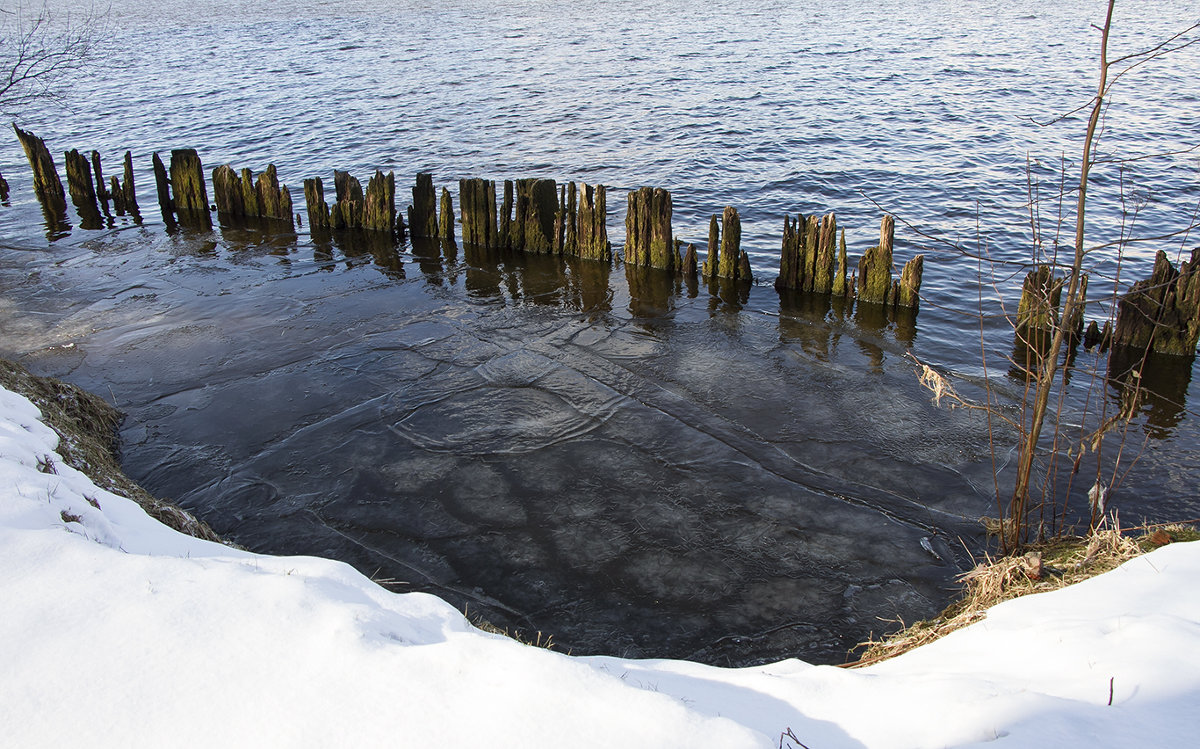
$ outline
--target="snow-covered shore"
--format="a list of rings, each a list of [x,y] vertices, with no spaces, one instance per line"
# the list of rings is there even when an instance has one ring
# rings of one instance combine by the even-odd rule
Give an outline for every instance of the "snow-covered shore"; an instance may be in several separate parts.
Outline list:
[[[769,747],[802,745],[812,749],[845,747],[1042,746],[1068,747],[1193,746],[1200,727],[1200,543],[1172,544],[1091,580],[1060,591],[1017,599],[991,609],[986,620],[896,659],[855,671],[791,661],[734,671],[683,662],[570,657],[476,630],[454,608],[430,595],[389,593],[344,564],[315,558],[261,556],[181,535],[150,518],[133,502],[104,491],[53,455],[58,439],[29,400],[0,388],[0,725],[7,746],[210,746]]]

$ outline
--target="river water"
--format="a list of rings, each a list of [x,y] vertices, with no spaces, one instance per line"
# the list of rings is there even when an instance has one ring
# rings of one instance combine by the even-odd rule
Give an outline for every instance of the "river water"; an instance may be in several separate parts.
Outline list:
[[[980,398],[985,377],[1010,413],[1022,390],[1006,360],[1013,340],[1002,313],[1035,250],[1027,202],[1037,190],[1043,253],[1054,252],[1060,183],[1081,148],[1082,117],[1039,125],[1086,102],[1094,86],[1099,2],[596,3],[196,2],[113,8],[104,74],[78,82],[69,109],[26,110],[18,119],[56,150],[98,148],[112,174],[126,148],[133,152],[145,224],[119,219],[103,230],[47,229],[29,189],[29,171],[14,137],[0,141],[0,169],[14,187],[0,214],[0,353],[108,396],[129,415],[122,429],[125,468],[153,492],[178,499],[227,536],[258,551],[332,555],[402,590],[428,590],[504,628],[552,634],[562,649],[743,664],[793,655],[833,663],[870,633],[937,612],[985,541],[978,517],[995,514],[994,466],[1006,491],[1014,436],[976,412],[933,406],[905,352],[939,367],[966,396]],[[624,192],[645,183],[673,190],[676,234],[703,247],[709,215],[736,205],[758,284],[744,290],[699,287],[608,265],[408,244],[395,248],[251,229],[167,232],[154,205],[150,152],[195,146],[206,164],[262,169],[271,161],[299,198],[304,177],[394,169],[403,194],[418,170],[454,190],[458,177],[543,177],[608,184],[613,246],[623,239]],[[897,262],[926,253],[923,307],[915,322],[774,293],[782,216],[836,210],[853,258],[874,242],[883,210],[898,216]],[[1186,399],[1194,362],[1160,368],[1126,436],[1114,501],[1126,520],[1198,518],[1197,421]],[[1127,156],[1189,148],[1200,131],[1200,59],[1192,48],[1149,64],[1123,81],[1107,114],[1103,153]],[[1101,168],[1091,190],[1090,242],[1163,235],[1192,222],[1200,192],[1195,152]],[[1070,435],[1118,406],[1123,388],[1087,376],[1104,370],[1104,356],[1081,351],[1061,410]],[[1114,46],[1131,52],[1195,20],[1189,3],[1121,3]],[[1127,245],[1120,269],[1126,282],[1146,273],[1155,250],[1194,246],[1194,237]],[[987,252],[1002,264],[979,285],[979,265],[960,251]],[[1117,268],[1113,249],[1092,256],[1097,279]],[[1066,493],[1077,503],[1092,481],[1078,478]]]

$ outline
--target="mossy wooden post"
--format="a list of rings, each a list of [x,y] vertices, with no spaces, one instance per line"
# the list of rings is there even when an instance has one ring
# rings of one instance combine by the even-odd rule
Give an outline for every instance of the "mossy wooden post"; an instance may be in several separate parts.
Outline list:
[[[835,214],[831,212],[827,214],[819,220],[817,228],[817,244],[815,272],[813,282],[813,292],[821,294],[828,294],[832,292],[833,280],[837,258],[837,227]]]
[[[555,181],[548,179],[526,179],[517,181],[517,213],[515,218],[516,232],[519,239],[523,240],[520,245],[514,244],[514,248],[538,254],[550,254],[556,250],[555,231],[555,215],[558,209],[558,193]]]
[[[836,297],[847,297],[853,294],[855,286],[847,281],[848,264],[847,257],[845,235],[844,228],[840,233],[838,250],[837,269],[834,275],[831,288],[832,294]]]
[[[562,229],[562,252],[567,255],[574,256],[580,256],[579,234],[580,228],[579,201],[578,189],[575,182],[569,182],[565,187],[565,199],[563,207],[563,215],[561,219]]]
[[[395,199],[395,179],[392,171],[385,175],[377,169],[375,173],[370,179],[364,196],[362,222],[363,228],[374,231],[395,234],[397,230]]]
[[[815,214],[806,217],[802,226],[797,227],[801,235],[800,240],[801,244],[802,280],[801,289],[806,292],[813,292],[815,283],[818,253],[819,233],[819,217]]]
[[[706,280],[715,280],[719,263],[720,249],[720,231],[718,217],[714,214],[710,215],[709,230],[706,251],[706,256],[701,269],[701,275]]]
[[[277,170],[274,164],[268,164],[267,170],[260,174],[255,184],[255,192],[260,216],[269,219],[286,222],[294,227],[293,205],[289,189],[285,185],[281,186],[278,180]]]
[[[95,193],[104,213],[109,214],[109,204],[110,196],[103,174],[100,153],[96,150],[92,150],[90,155],[95,185]]]
[[[674,270],[675,248],[672,229],[672,200],[670,192],[661,188],[655,188],[653,192],[650,217],[651,224],[650,243],[650,266],[667,270]]]
[[[473,245],[485,248],[497,248],[495,182],[478,178],[460,179],[460,208],[462,240],[464,244]],[[510,188],[506,182],[506,201],[508,201]]]
[[[1112,337],[1112,345],[1141,349],[1149,349],[1158,353],[1180,356],[1189,356],[1195,354],[1200,331],[1200,247],[1192,250],[1190,260],[1184,260],[1176,271],[1165,252],[1160,250],[1156,255],[1152,272],[1149,278],[1135,283],[1118,302],[1117,322]]]
[[[214,168],[212,172],[213,193],[214,201],[217,207],[218,214],[234,218],[240,218],[246,215],[242,189],[242,179],[233,169],[230,165],[226,164]]]
[[[364,202],[364,196],[360,181],[347,172],[335,170],[335,204],[331,209],[331,228],[340,230],[361,228]]]
[[[894,219],[889,215],[885,215],[881,221],[880,244],[868,249],[860,259],[858,269],[858,291],[857,296],[859,301],[887,305],[892,288],[892,255],[894,232]]]
[[[610,262],[612,257],[607,231],[606,189],[604,185],[591,186],[581,182],[578,188],[577,216],[574,222],[577,228],[577,255],[584,258]]]
[[[896,293],[893,304],[897,307],[910,308],[915,312],[919,306],[919,294],[923,273],[923,255],[918,254],[906,263],[902,270],[900,278],[895,288]]]
[[[497,243],[499,247],[507,249],[513,247],[512,215],[514,204],[514,185],[512,180],[505,180],[503,184],[503,195],[498,228]],[[462,209],[463,202],[460,195],[460,212]]]
[[[698,255],[697,250],[694,244],[689,243],[683,258],[681,272],[685,279],[692,281],[696,280],[698,275]]]
[[[413,202],[409,209],[409,231],[413,237],[438,237],[439,228],[437,218],[437,201],[431,173],[421,172],[416,175],[415,183],[412,189]]]
[[[740,217],[736,209],[731,206],[726,206],[723,211],[722,217],[721,246],[717,274],[720,278],[737,279],[740,273],[741,250],[740,245],[741,234]]]
[[[782,236],[779,275],[775,282],[775,287],[778,291],[787,290],[792,290],[800,288],[800,272],[801,268],[799,248],[799,235],[797,229],[798,224],[803,221],[803,216],[798,216],[797,220],[793,221],[790,216],[785,215]]]
[[[444,242],[454,243],[455,239],[455,231],[454,229],[455,219],[451,194],[444,186],[441,191],[440,206],[440,210],[438,216],[438,234]]]
[[[156,194],[164,222],[169,226],[173,226],[175,221],[174,212],[174,203],[171,193],[169,180],[166,167],[156,151],[152,158],[156,184]]]
[[[1028,347],[1039,350],[1048,344],[1053,333],[1059,322],[1059,311],[1063,279],[1054,275],[1053,268],[1048,265],[1043,265],[1028,273],[1023,283],[1021,299],[1018,306],[1016,332],[1018,341]]]
[[[131,151],[126,151],[124,158],[123,180],[120,186],[120,190],[125,211],[126,211],[140,220],[140,210],[137,202]],[[114,194],[117,192],[114,188]]]
[[[91,168],[87,158],[75,149],[64,153],[65,166],[67,175],[69,191],[72,201],[81,214],[99,214]]]
[[[326,230],[330,228],[331,224],[330,209],[325,200],[322,180],[318,178],[304,179],[304,187],[306,204],[310,230]]]
[[[212,224],[202,165],[197,152],[193,149],[174,149],[171,154],[170,176],[175,212],[180,222],[200,228],[211,228]]]
[[[253,172],[247,168],[243,168],[237,178],[235,189],[238,191],[238,196],[235,200],[240,207],[238,216],[251,216],[256,217],[261,215],[258,193],[256,189]]]
[[[647,266],[674,271],[676,251],[672,234],[671,221],[672,208],[670,192],[660,188],[643,187],[628,194],[627,201],[626,232],[627,236],[625,254],[626,263],[638,266]]]
[[[47,213],[61,219],[66,217],[66,195],[52,158],[43,140],[29,132],[22,130],[13,123],[13,128],[23,148],[32,169],[35,192]]]

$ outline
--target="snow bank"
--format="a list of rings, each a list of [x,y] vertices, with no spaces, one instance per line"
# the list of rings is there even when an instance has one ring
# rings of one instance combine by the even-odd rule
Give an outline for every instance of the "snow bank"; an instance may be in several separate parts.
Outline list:
[[[0,724],[7,746],[203,746],[776,747],[788,729],[808,748],[966,746],[995,741],[1007,746],[1191,746],[1200,727],[1200,544],[1174,544],[1072,588],[1001,604],[982,622],[910,654],[857,672],[788,661],[759,668],[730,670],[683,662],[568,657],[474,630],[454,608],[432,596],[386,592],[344,564],[308,557],[279,558],[252,554],[184,536],[155,522],[131,501],[101,490],[54,455],[57,438],[27,400],[0,388]]]

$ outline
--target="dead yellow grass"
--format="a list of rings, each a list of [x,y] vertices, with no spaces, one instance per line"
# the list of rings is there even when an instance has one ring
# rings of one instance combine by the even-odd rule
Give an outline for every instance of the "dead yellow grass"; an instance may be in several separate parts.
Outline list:
[[[883,661],[933,641],[953,631],[986,618],[987,609],[1001,602],[1029,594],[1055,590],[1108,571],[1145,552],[1174,541],[1200,540],[1200,534],[1192,527],[1179,524],[1140,527],[1131,529],[1136,536],[1124,531],[1114,521],[1114,527],[1100,529],[1085,537],[1073,537],[1058,539],[1033,546],[1022,556],[1007,556],[996,559],[989,558],[961,576],[964,596],[934,619],[917,622],[894,634],[860,644],[865,650],[857,661],[845,665],[849,668],[855,668]]]

